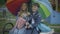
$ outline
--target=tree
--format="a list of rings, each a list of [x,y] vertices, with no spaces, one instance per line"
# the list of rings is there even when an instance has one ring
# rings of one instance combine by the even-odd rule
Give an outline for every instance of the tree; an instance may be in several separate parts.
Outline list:
[[[0,0],[0,6],[4,5],[5,4],[7,0]]]

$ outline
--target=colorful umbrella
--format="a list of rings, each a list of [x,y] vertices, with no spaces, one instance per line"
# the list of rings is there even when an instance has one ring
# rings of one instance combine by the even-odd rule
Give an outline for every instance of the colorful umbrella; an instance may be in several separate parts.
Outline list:
[[[46,1],[42,0],[31,0],[32,3],[34,3],[38,2],[40,5],[39,11],[42,16],[42,18],[47,18],[50,14],[51,10],[52,12],[51,4],[50,6],[49,1],[45,0]],[[25,2],[29,2],[29,0],[8,0],[7,4],[6,5],[8,9],[12,14],[17,15],[17,13],[20,8],[22,3]]]
[[[32,0],[33,3],[39,3],[40,6],[39,11],[42,16],[42,18],[48,18],[46,17],[50,16],[51,11],[53,11],[51,5],[48,0]]]
[[[22,3],[27,2],[29,2],[29,0],[7,0],[7,1],[6,5],[8,9],[13,15],[17,15],[17,13],[20,8],[22,4]]]

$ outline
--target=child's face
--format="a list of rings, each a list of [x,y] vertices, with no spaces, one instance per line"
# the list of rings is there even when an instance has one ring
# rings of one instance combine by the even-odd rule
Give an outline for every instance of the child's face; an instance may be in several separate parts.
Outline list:
[[[22,10],[26,10],[27,8],[27,4],[25,3],[23,3],[21,8]]]
[[[33,5],[32,7],[32,11],[35,12],[38,10],[38,7]]]

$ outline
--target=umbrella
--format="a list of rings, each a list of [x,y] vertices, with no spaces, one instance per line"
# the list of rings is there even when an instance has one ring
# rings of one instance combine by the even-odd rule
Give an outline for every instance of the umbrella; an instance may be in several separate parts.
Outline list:
[[[49,15],[50,17],[50,15],[53,10],[51,6],[51,5],[48,0],[32,0],[33,3],[37,3],[36,2],[40,5],[39,12],[42,16],[43,19],[44,17],[44,19],[48,17]]]
[[[50,14],[50,13],[52,10],[51,6],[47,0],[46,1],[42,0],[31,0],[30,3],[30,4],[33,3],[38,2],[40,6],[39,11],[39,12],[42,16],[42,18],[46,18],[51,15]],[[11,1],[8,0],[7,4],[6,2],[6,5],[8,9],[12,14],[17,15],[17,13],[20,8],[22,3],[25,2],[29,2],[29,0],[9,0]],[[31,9],[30,8],[30,10],[31,10]]]
[[[6,5],[8,9],[13,15],[17,15],[17,13],[19,10],[22,4],[22,3],[27,2],[29,2],[29,0],[7,0],[7,1]]]

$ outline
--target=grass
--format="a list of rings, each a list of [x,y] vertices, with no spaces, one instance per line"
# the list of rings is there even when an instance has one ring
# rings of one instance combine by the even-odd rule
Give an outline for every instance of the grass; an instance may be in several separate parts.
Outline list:
[[[46,24],[48,26],[60,26],[60,24],[52,24],[45,22],[47,23],[43,23]]]
[[[2,32],[3,28],[6,23],[9,23],[9,20],[8,22],[4,19],[5,20],[0,20],[0,34],[2,34]],[[7,30],[12,28],[12,26],[10,25],[8,25],[5,27]],[[14,22],[10,22],[14,24],[16,23]],[[7,33],[7,32],[6,31],[6,33]]]
[[[56,32],[60,32],[60,28],[54,28],[55,33]]]
[[[45,25],[50,26],[60,26],[60,24],[54,24],[44,23]],[[54,29],[55,32],[60,32],[60,28],[56,28],[52,27],[50,28]]]
[[[6,13],[6,16],[8,17],[3,17],[3,13],[1,11],[0,14],[0,34],[2,34],[2,31],[5,24],[10,22],[11,21],[7,21],[7,18],[10,18],[13,19],[11,18],[15,19],[16,17],[9,12]],[[7,25],[9,26],[6,26],[6,30],[7,29],[11,28],[11,25]],[[11,23],[15,24],[15,21],[12,21]],[[6,19],[1,19],[1,18],[5,18]],[[7,31],[6,34],[8,34]]]
[[[60,7],[59,5],[58,10],[60,13]]]

